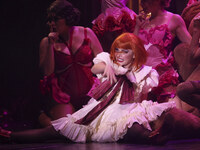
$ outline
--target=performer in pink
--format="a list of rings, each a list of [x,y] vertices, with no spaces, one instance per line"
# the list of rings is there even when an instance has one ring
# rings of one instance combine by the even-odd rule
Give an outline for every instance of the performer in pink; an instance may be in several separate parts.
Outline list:
[[[124,32],[132,32],[134,31],[136,14],[132,10],[125,6],[128,2],[128,0],[101,0],[101,9],[102,13],[94,20],[92,21],[93,25],[92,29],[99,39],[101,43],[104,50],[105,51],[109,52],[111,45],[115,38],[119,35]]]
[[[165,8],[169,6],[171,0],[141,0],[141,5],[143,9],[143,13],[138,15],[137,19],[134,33],[140,37],[143,41],[146,49],[149,55],[147,60],[146,65],[151,66],[158,71],[159,75],[159,85],[152,91],[152,95],[157,97],[158,102],[168,101],[168,99],[175,97],[176,86],[179,82],[178,78],[179,76],[174,66],[175,65],[174,60],[172,47],[172,43],[175,36],[177,36],[181,42],[190,43],[191,37],[186,28],[183,19],[179,15],[166,11]]]
[[[46,103],[46,105],[50,107],[49,116],[52,120],[57,119],[64,116],[69,113],[71,114],[76,110],[80,109],[82,105],[86,104],[89,99],[86,95],[94,83],[94,79],[93,75],[91,71],[92,63],[93,58],[100,52],[102,52],[102,48],[96,36],[91,29],[82,27],[77,25],[79,18],[80,12],[75,8],[68,2],[64,0],[57,0],[52,3],[48,10],[48,24],[50,27],[50,32],[48,37],[43,38],[40,45],[40,67],[43,73],[44,78],[41,82],[41,91],[50,97]],[[43,117],[39,119],[43,120]]]
[[[46,128],[19,132],[13,132],[0,129],[0,134],[2,138],[4,137],[16,141],[26,142],[39,141],[52,138],[65,137],[71,141],[84,143],[87,142],[125,142],[138,143],[163,144],[167,141],[173,139],[179,139],[200,137],[200,118],[186,112],[176,109],[174,102],[157,103],[150,100],[148,102],[146,99],[148,92],[150,92],[152,88],[158,85],[158,73],[149,66],[143,66],[147,58],[147,54],[142,42],[138,37],[131,33],[124,33],[115,39],[111,47],[111,54],[104,52],[97,55],[94,60],[94,65],[92,68],[92,72],[96,74],[101,81],[100,85],[90,91],[91,100],[82,109],[52,122],[52,126]]]

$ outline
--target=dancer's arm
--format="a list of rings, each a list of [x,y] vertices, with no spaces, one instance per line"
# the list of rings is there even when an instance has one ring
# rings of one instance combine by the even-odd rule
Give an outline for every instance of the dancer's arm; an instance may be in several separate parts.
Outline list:
[[[114,71],[111,65],[110,64],[106,64],[103,62],[102,62],[95,64],[92,68],[92,70],[91,68],[92,73],[97,74],[102,74],[105,78],[106,76],[108,80],[112,83],[112,82],[116,82],[117,81],[115,75]]]
[[[192,52],[191,55],[191,59],[190,59],[192,64],[200,63],[200,49],[199,45],[200,33],[200,17],[195,19],[194,18],[193,31],[192,39],[190,44],[190,48]]]
[[[180,41],[184,43],[188,43],[188,45],[191,41],[191,36],[187,29],[185,24],[181,16],[177,15],[178,14],[173,14],[172,20],[170,20],[174,23],[171,25],[175,26],[172,28],[175,28],[175,32],[174,34],[178,37]]]

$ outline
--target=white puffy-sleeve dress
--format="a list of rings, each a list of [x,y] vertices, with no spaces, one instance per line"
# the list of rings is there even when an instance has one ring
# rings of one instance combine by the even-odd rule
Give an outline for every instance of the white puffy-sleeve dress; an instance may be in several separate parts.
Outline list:
[[[110,104],[92,121],[87,125],[85,125],[74,123],[78,120],[84,117],[89,112],[97,105],[102,101],[100,100],[98,101],[93,98],[89,101],[87,105],[83,106],[83,108],[76,112],[72,114],[68,114],[67,116],[51,122],[56,131],[63,135],[69,139],[75,142],[80,142],[82,143],[94,141],[95,142],[113,142],[117,141],[122,138],[126,133],[128,128],[129,128],[135,123],[142,124],[147,130],[152,130],[149,123],[155,120],[164,112],[176,106],[175,105],[174,102],[159,103],[148,100],[143,100],[139,103],[135,102],[131,103],[119,104],[122,91],[123,83],[119,90]],[[134,85],[135,83],[134,99],[140,99],[142,94],[150,92],[152,88],[158,85],[158,75],[155,70],[148,66],[144,66],[137,71],[129,73],[127,77]],[[116,74],[126,74],[126,69],[113,64],[108,53],[104,52],[98,54],[94,60],[94,63],[98,63],[102,61],[106,63],[111,63],[113,66]],[[102,79],[102,75],[97,75],[98,77]]]

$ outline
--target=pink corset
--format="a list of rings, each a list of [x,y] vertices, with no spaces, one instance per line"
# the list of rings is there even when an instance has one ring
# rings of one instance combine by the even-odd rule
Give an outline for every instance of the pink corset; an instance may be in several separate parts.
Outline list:
[[[168,25],[166,24],[162,24],[164,25],[161,25],[154,27],[147,31],[148,30],[142,29],[139,31],[139,35],[138,35],[144,42],[144,44],[148,45],[150,43],[154,45],[158,45],[160,47],[160,51],[166,58],[167,56],[171,50],[172,43],[173,39],[173,37],[171,33],[168,28]]]
[[[155,69],[156,69],[159,74],[159,83],[158,87],[154,88],[152,91],[153,95],[156,95],[158,103],[159,102],[163,102],[165,101],[167,97],[174,97],[175,93],[172,88],[172,90],[170,91],[165,91],[164,87],[165,88],[169,86],[174,86],[178,84],[179,83],[178,79],[178,75],[176,71],[174,70],[173,66],[174,62],[172,50],[173,35],[172,34],[169,30],[167,24],[163,24],[155,27],[148,29],[150,30],[141,29],[138,36],[142,39],[145,45],[152,44],[148,49],[149,56],[147,61],[147,65],[149,64]]]

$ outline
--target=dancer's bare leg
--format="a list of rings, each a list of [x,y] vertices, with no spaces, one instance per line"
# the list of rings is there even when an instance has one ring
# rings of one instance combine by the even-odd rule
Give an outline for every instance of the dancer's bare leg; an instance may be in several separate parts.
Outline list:
[[[178,97],[182,98],[180,99],[191,105],[195,107],[198,107],[200,110],[200,80],[198,81],[190,81],[184,82],[178,85],[177,89],[177,93]]]
[[[149,136],[151,132],[151,131],[145,128],[141,125],[137,123],[134,123],[131,128],[129,128],[126,134],[127,135],[124,135],[123,139],[119,140],[119,142],[132,143],[146,144],[150,143],[150,139]]]
[[[23,142],[21,143],[30,142],[40,142],[51,139],[64,139],[64,137],[57,132],[53,127],[54,126],[48,126],[48,127],[40,129],[35,129],[23,131],[15,132],[11,132],[10,137],[11,141],[18,142]]]
[[[143,127],[143,126],[136,123],[129,129],[128,129],[127,133],[121,141],[126,142],[138,143],[157,144],[165,144],[167,141],[172,140],[182,139],[195,138],[199,138],[200,136],[200,118],[195,116],[190,113],[181,110],[176,108],[174,108],[169,111],[165,113],[164,113],[155,121],[149,124],[152,126],[153,131],[148,130]]]
[[[162,122],[160,125],[158,132],[158,140],[162,139],[162,137],[164,137],[168,136],[167,140],[180,139],[195,138],[199,138],[200,136],[200,118],[192,114],[182,110],[175,108],[174,108],[169,111],[165,113],[163,118],[161,121]],[[160,121],[161,120],[159,118],[158,121]]]
[[[56,104],[53,106],[52,107],[49,111],[49,115],[50,116],[46,115],[43,111],[38,118],[39,122],[42,127],[46,127],[51,125],[51,121],[54,120],[56,120],[63,117],[66,117],[67,114],[71,114],[75,112],[75,111],[71,103],[67,103],[69,104]]]

